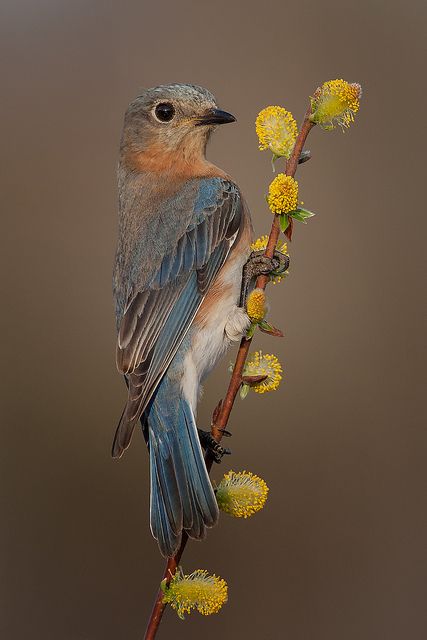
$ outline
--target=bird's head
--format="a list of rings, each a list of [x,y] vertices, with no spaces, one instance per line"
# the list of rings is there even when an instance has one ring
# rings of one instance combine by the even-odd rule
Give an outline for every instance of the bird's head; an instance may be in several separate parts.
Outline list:
[[[204,156],[207,141],[214,128],[218,125],[236,121],[234,116],[218,108],[214,96],[207,90],[198,86],[187,84],[169,84],[146,90],[131,103],[126,111],[121,146],[122,155],[127,155],[157,158],[159,162],[167,156],[181,158],[186,163]]]

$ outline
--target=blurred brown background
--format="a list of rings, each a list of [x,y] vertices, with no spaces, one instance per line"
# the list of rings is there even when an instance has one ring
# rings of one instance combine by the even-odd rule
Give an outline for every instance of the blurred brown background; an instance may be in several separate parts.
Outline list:
[[[426,4],[420,1],[315,1],[103,2],[3,1],[1,10],[2,84],[2,272],[4,283],[2,322],[1,571],[0,638],[7,640],[100,640],[141,638],[164,564],[148,529],[148,460],[139,432],[125,458],[113,464],[109,456],[112,435],[125,398],[124,384],[116,371],[111,275],[116,233],[115,169],[123,112],[140,87],[175,81],[199,83],[214,91],[222,107],[236,114],[239,123],[217,131],[208,156],[234,176],[249,200],[258,234],[268,231],[270,221],[263,195],[272,176],[268,156],[258,152],[253,122],[259,109],[269,104],[283,104],[301,118],[309,94],[324,80],[341,77],[363,83],[364,97],[358,121],[345,135],[314,130],[308,140],[314,159],[298,171],[305,205],[319,214],[305,227],[298,224],[291,250],[291,277],[270,291],[271,318],[286,331],[284,341],[258,337],[256,345],[278,354],[287,372],[280,392],[238,402],[232,419],[233,457],[214,472],[214,479],[230,467],[250,469],[264,477],[272,490],[265,510],[247,522],[224,517],[204,544],[191,543],[183,559],[186,571],[204,567],[228,579],[231,600],[219,615],[206,619],[195,614],[184,623],[168,610],[159,637],[315,640],[417,640],[426,637],[425,473],[423,285],[425,244],[425,156],[418,131],[425,118],[425,76],[422,56],[425,39]],[[208,425],[213,406],[224,391],[229,355],[209,381],[200,411],[200,425]]]

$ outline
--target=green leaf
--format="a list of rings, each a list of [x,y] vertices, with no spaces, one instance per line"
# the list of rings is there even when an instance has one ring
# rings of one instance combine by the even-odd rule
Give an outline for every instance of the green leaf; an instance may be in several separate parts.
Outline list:
[[[263,332],[275,337],[283,337],[283,332],[279,329],[277,328],[265,321],[262,321],[259,325],[260,330]]]
[[[305,217],[308,218],[314,217],[316,214],[304,208],[300,207],[295,210]]]
[[[287,214],[280,214],[279,219],[280,227],[282,232],[285,232],[289,225],[289,219]]]
[[[315,215],[314,213],[303,208],[297,208],[297,209],[289,213],[290,216],[296,220],[306,223],[306,220],[314,216]]]
[[[248,384],[242,384],[240,390],[240,395],[241,399],[245,399],[248,394],[250,387]]]
[[[273,330],[272,324],[271,326],[267,321],[264,320],[260,322],[259,327],[268,332],[272,330]]]
[[[295,211],[289,214],[292,218],[298,221],[300,221],[306,224],[306,220],[299,212]]]
[[[252,323],[247,331],[246,338],[249,339],[253,337],[255,330],[257,326],[257,323],[253,323],[252,321]]]

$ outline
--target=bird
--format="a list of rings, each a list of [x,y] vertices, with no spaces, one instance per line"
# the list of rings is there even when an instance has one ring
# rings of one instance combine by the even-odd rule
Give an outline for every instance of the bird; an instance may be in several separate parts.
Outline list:
[[[127,384],[128,397],[114,437],[112,456],[119,459],[129,445],[135,427],[140,421],[149,452],[150,476],[150,528],[163,556],[172,558],[179,549],[184,531],[190,538],[203,539],[208,529],[216,524],[219,516],[217,501],[204,461],[203,448],[211,448],[217,459],[229,452],[196,426],[197,405],[202,383],[230,344],[239,340],[251,324],[241,299],[244,268],[251,254],[252,226],[250,213],[238,186],[227,173],[206,159],[206,146],[212,133],[218,126],[236,121],[233,115],[219,108],[212,92],[194,84],[167,84],[145,90],[131,102],[125,114],[119,154],[118,175],[119,228],[113,280],[117,327],[116,363]]]

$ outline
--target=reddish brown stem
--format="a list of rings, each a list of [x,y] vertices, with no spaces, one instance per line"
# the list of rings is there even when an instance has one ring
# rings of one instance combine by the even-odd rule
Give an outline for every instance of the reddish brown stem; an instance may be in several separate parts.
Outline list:
[[[244,337],[241,341],[228,388],[220,409],[211,427],[212,434],[216,441],[220,442],[223,435],[222,430],[226,428],[234,403],[242,382],[242,374],[252,340]],[[292,153],[286,165],[285,174],[291,176],[295,175],[299,159],[309,132],[314,125],[309,119],[310,110],[308,108]],[[154,640],[166,605],[163,602],[163,592],[159,589],[146,630],[144,640]],[[183,532],[181,546],[175,557],[168,559],[163,577],[169,583],[178,566],[189,537]],[[273,258],[280,233],[279,215],[275,215],[273,221],[268,241],[264,254],[268,257]],[[271,278],[267,275],[262,275],[257,278],[256,287],[264,289]],[[205,459],[208,472],[210,472],[213,460],[208,454]]]
[[[163,592],[160,588],[157,594],[146,630],[144,640],[152,640],[156,635],[164,610],[166,606],[163,602]],[[174,557],[168,559],[162,579],[166,579],[168,583],[178,567],[181,557],[186,545],[188,537],[184,531],[183,533],[182,540],[180,549]]]
[[[222,436],[222,432],[218,429],[224,429],[227,425],[230,414],[237,394],[241,385],[243,368],[246,360],[252,339],[248,339],[244,337],[241,341],[227,392],[217,419],[212,426],[212,433],[215,439],[219,442]],[[285,173],[294,177],[298,164],[299,158],[309,132],[314,125],[309,119],[310,113],[310,108],[306,114],[294,148],[290,158],[287,163]],[[279,216],[275,214],[264,254],[268,257],[272,258],[278,242],[280,231]],[[257,278],[256,287],[264,289],[271,278],[267,275],[262,275]]]

